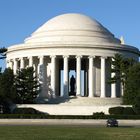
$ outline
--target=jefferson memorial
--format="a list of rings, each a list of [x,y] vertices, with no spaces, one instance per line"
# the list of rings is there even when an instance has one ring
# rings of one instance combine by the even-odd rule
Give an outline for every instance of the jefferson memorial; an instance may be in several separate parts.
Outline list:
[[[107,29],[96,20],[81,14],[69,13],[54,17],[48,21],[40,27],[27,38],[26,38],[22,44],[14,45],[9,47],[7,53],[7,67],[11,67],[16,75],[16,70],[32,66],[35,70],[35,74],[41,84],[41,91],[38,98],[38,102],[41,104],[31,105],[23,105],[26,106],[31,106],[42,111],[52,114],[65,114],[88,115],[94,112],[102,111],[106,113],[108,108],[112,106],[116,106],[121,105],[121,98],[123,94],[120,83],[112,84],[108,84],[108,79],[115,75],[110,73],[112,57],[117,53],[121,54],[125,57],[130,57],[138,61],[139,55],[139,51],[136,47],[130,46],[125,44],[123,39],[118,39]],[[70,81],[72,74],[75,79],[73,95],[72,97],[71,93],[71,88]]]

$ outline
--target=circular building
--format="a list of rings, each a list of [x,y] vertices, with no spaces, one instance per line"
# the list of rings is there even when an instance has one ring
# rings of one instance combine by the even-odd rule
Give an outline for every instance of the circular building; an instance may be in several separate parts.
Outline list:
[[[114,37],[112,33],[97,21],[87,16],[79,14],[64,14],[55,17],[46,22],[45,24],[40,27],[29,37],[25,39],[23,44],[14,45],[9,47],[7,53],[7,67],[13,68],[15,75],[17,70],[18,69],[25,68],[29,66],[33,66],[35,70],[36,74],[39,78],[39,80],[42,84],[42,89],[40,95],[39,94],[40,99],[52,98],[61,97],[69,97],[70,95],[74,95],[77,97],[90,98],[90,100],[100,100],[107,99],[107,102],[110,104],[117,100],[117,104],[121,103],[120,97],[122,96],[121,87],[120,83],[110,85],[107,81],[111,76],[110,70],[111,66],[111,58],[117,53],[122,55],[126,57],[131,57],[138,61],[139,54],[139,50],[135,47],[123,44],[124,42]],[[76,81],[71,84],[71,80],[72,74]]]

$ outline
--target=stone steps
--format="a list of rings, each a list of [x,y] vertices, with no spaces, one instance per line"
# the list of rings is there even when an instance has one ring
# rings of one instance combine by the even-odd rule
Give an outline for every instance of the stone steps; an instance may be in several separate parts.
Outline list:
[[[79,97],[72,96],[67,98],[61,97],[59,97],[51,99],[46,102],[47,104],[51,104],[64,105],[69,105],[67,106],[74,105],[82,105],[80,106],[85,105],[92,105],[90,106],[95,105],[118,105],[122,104],[122,99],[120,98],[102,98],[96,97],[92,98],[86,97]]]

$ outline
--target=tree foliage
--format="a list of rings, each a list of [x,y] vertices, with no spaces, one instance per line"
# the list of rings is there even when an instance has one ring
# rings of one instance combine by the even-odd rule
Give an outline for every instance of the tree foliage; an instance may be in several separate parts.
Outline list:
[[[4,113],[7,113],[9,111],[9,107],[12,101],[15,100],[15,95],[16,97],[15,92],[15,88],[13,82],[14,84],[14,75],[12,70],[8,68],[9,69],[4,69],[6,70],[2,73],[0,73],[0,104],[4,109],[3,108]]]
[[[116,83],[119,79],[119,82],[121,78],[122,80],[122,71],[123,71],[121,66],[122,66],[123,57],[121,55],[117,54],[116,53],[114,57],[112,57],[111,64],[111,73],[114,73],[114,77],[111,77],[111,78],[110,82],[112,83]]]
[[[111,64],[112,68],[111,66],[111,73],[115,73],[113,78],[112,76],[110,82],[112,83],[116,83],[118,81],[122,83],[124,85],[127,78],[127,75],[130,67],[132,67],[136,62],[134,59],[130,58],[126,58],[119,54],[115,54],[115,55],[112,59]]]
[[[133,58],[129,58],[123,57],[123,56],[119,54],[114,54],[116,55],[112,58],[111,65],[111,73],[114,73],[114,76],[110,78],[109,83],[121,83],[122,87],[121,86],[122,90],[120,90],[124,93],[126,82],[127,76],[129,71],[129,67],[130,69],[136,62]]]
[[[140,114],[140,93],[136,96],[135,101],[135,102],[133,106],[136,113],[136,114]],[[139,92],[140,92],[140,91],[139,90]]]
[[[140,63],[136,62],[134,59],[130,58],[123,57],[122,55],[118,54],[116,54],[112,59],[114,60],[111,63],[112,67],[111,68],[111,73],[115,73],[113,78],[112,76],[110,82],[110,83],[114,83],[121,82],[123,87],[124,92],[123,99],[123,103],[126,104],[130,104],[140,108],[140,100],[137,99],[140,97]]]
[[[0,48],[0,60],[3,59],[7,58],[6,57],[7,48],[3,47],[4,48]],[[2,69],[0,66],[0,74]]]
[[[39,92],[39,86],[40,86],[38,81],[36,77],[34,76],[34,72],[33,67],[29,67],[26,69],[22,69],[17,71],[16,80],[16,92],[18,96],[18,103],[34,103],[34,98],[35,100]]]
[[[9,113],[10,109],[10,105],[14,103],[34,103],[34,99],[37,97],[39,90],[39,86],[40,86],[38,81],[34,75],[34,71],[32,67],[30,67],[26,69],[18,70],[18,71],[17,75],[14,75],[12,70],[9,68],[5,69],[2,73],[0,69],[0,112],[3,111],[3,113]]]
[[[125,104],[130,104],[135,105],[139,96],[140,96],[140,63],[138,63],[129,68],[129,70],[127,76],[126,82],[124,95],[123,99]],[[140,99],[139,102],[140,104]]]
[[[0,59],[5,59],[6,57],[7,48],[3,47],[4,48],[0,48]]]

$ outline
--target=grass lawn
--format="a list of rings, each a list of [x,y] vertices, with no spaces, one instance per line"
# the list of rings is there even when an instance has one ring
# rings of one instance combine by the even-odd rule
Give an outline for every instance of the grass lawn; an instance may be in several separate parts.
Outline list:
[[[140,140],[140,128],[119,128],[121,127],[115,128],[96,127],[90,126],[0,126],[0,140]]]

